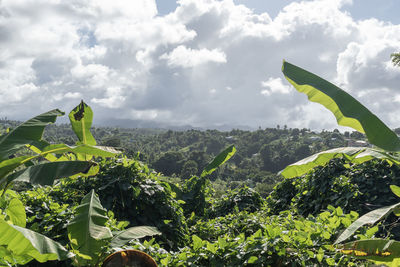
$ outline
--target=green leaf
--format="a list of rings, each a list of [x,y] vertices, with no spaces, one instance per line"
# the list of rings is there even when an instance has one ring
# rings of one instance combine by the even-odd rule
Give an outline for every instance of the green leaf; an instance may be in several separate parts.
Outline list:
[[[203,243],[202,239],[196,235],[193,235],[192,238],[193,244],[192,242],[193,246],[193,250],[195,250],[195,251],[201,248]]]
[[[18,199],[16,198],[12,198],[6,209],[6,213],[10,219],[13,224],[21,227],[25,227],[26,225],[26,216],[25,207],[22,202]]]
[[[235,154],[236,150],[237,149],[233,146],[235,145],[232,145],[230,146],[220,153],[213,159],[213,161],[206,166],[201,175],[201,177],[203,177],[210,174],[215,171],[216,167],[217,168],[228,160]]]
[[[73,256],[73,254],[68,252],[63,246],[56,242],[45,236],[25,228],[20,227],[15,225],[11,225],[0,219],[0,246],[6,246],[7,250],[12,252],[13,256],[25,258],[30,257],[40,262],[45,262],[49,260],[64,260]]]
[[[23,123],[8,133],[0,137],[0,160],[8,158],[11,155],[27,144],[40,140],[42,137],[45,126],[51,123],[55,122],[57,117],[65,114],[57,109],[51,111],[44,113],[29,120]]]
[[[395,185],[390,185],[390,188],[393,193],[397,196],[400,197],[400,187]]]
[[[96,163],[84,161],[61,161],[59,162],[49,162],[28,167],[20,171],[15,172],[0,180],[0,184],[9,183],[16,179],[28,181],[35,184],[48,185],[52,185],[56,179],[67,177],[77,174],[82,173],[82,174],[90,172],[95,168],[99,166]]]
[[[320,103],[332,112],[336,118],[339,125],[350,127],[362,133],[365,133],[370,143],[389,151],[400,151],[400,141],[396,134],[391,130],[378,118],[359,102],[347,93],[338,87],[310,72],[284,61],[283,63],[282,70],[287,80],[300,92],[305,93],[310,101]]]
[[[286,178],[292,178],[300,176],[307,173],[312,169],[318,166],[325,166],[331,159],[336,158],[345,158],[353,163],[358,164],[374,159],[382,159],[387,161],[390,163],[400,164],[400,159],[384,151],[372,148],[364,147],[342,147],[340,148],[336,148],[320,152],[316,154],[310,156],[288,166],[283,170],[279,173]]]
[[[400,255],[400,242],[392,240],[376,239],[365,239],[367,240],[362,240],[346,243],[342,245],[338,246],[343,254],[349,255],[353,257],[361,259],[365,259],[382,262],[388,263],[399,259]]]
[[[135,226],[137,227],[132,227],[125,230],[117,233],[112,239],[111,242],[111,246],[115,248],[120,247],[126,244],[130,241],[134,239],[142,238],[148,236],[160,235],[163,234],[159,231],[158,231],[156,227],[146,226]]]
[[[312,169],[318,166],[323,166],[327,164],[330,160],[334,158],[345,157],[349,159],[355,158],[359,153],[363,152],[366,148],[354,147],[342,147],[340,148],[336,148],[321,152],[310,156],[288,166],[283,170],[279,173],[286,178],[291,178],[300,176],[306,173]]]
[[[82,200],[81,204],[76,209],[76,215],[72,221],[67,225],[68,234],[73,249],[77,250],[81,253],[89,256],[93,259],[97,258],[100,251],[104,244],[104,240],[112,238],[112,235],[109,229],[105,226],[108,219],[106,210],[102,207],[99,199],[96,195],[93,189]]]
[[[2,178],[4,177],[18,167],[28,161],[36,157],[28,156],[19,156],[21,157],[17,157],[10,159],[4,160],[0,162],[0,178]]]
[[[338,238],[335,242],[334,244],[337,244],[342,242],[353,235],[357,229],[358,229],[364,225],[369,224],[373,224],[375,223],[394,210],[395,208],[400,207],[400,203],[398,203],[391,206],[389,206],[385,207],[374,210],[362,216],[352,223]]]
[[[255,256],[252,256],[248,259],[247,263],[250,264],[256,263],[255,262],[259,259]]]
[[[91,108],[82,100],[80,104],[73,109],[69,114],[69,117],[73,130],[82,144],[90,145],[95,146],[96,142],[93,136],[90,131],[91,126],[93,118],[93,113]]]
[[[47,144],[42,142],[35,143],[35,148],[32,149],[41,156],[45,156],[49,154],[56,154],[71,153],[89,155],[103,157],[114,157],[119,151],[102,146],[97,147],[83,144],[76,146],[69,146],[65,144]]]

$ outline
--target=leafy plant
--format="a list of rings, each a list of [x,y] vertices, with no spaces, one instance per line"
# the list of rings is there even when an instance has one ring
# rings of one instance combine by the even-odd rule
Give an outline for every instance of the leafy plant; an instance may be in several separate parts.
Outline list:
[[[335,157],[339,153],[351,161],[359,159],[364,160],[369,160],[373,158],[381,158],[393,163],[399,164],[398,152],[400,151],[400,140],[395,133],[366,108],[343,90],[315,75],[296,66],[284,61],[282,69],[285,76],[292,85],[299,91],[307,94],[309,100],[320,103],[333,112],[339,125],[348,126],[362,133],[365,133],[370,143],[375,145],[381,149],[365,149],[356,151],[355,149],[340,149],[332,153],[327,153],[323,152],[318,155],[315,155],[303,161],[291,165],[291,171],[285,170],[281,173],[293,173],[300,169],[307,169],[312,168],[314,164],[326,164],[326,160]],[[386,240],[374,239],[370,240],[356,241],[345,244],[343,252],[356,256],[397,265],[400,261],[398,253],[398,242],[393,240]],[[350,237],[362,225],[374,223],[394,210],[397,215],[400,202],[391,206],[381,208],[370,212],[362,216],[347,229],[343,233],[334,243],[339,243]],[[394,185],[389,186],[395,194],[400,194],[400,188]],[[389,151],[398,153],[392,154]]]
[[[142,226],[132,227],[125,230],[113,234],[106,225],[109,218],[107,216],[107,212],[102,206],[99,199],[93,189],[82,199],[81,205],[78,206],[75,211],[76,215],[72,221],[68,224],[68,237],[69,237],[72,250],[75,254],[74,265],[81,266],[97,266],[101,260],[105,259],[105,253],[108,247],[117,248],[121,247],[131,241],[132,239],[162,234],[154,227]]]
[[[62,144],[50,144],[41,139],[46,125],[55,122],[56,118],[65,114],[58,110],[53,110],[35,117],[23,123],[0,137],[0,186],[2,209],[2,216],[0,216],[0,232],[2,236],[0,243],[0,249],[4,263],[19,264],[35,259],[41,262],[57,259],[61,260],[73,256],[58,243],[40,234],[25,228],[26,219],[25,208],[14,193],[11,199],[7,199],[11,191],[7,189],[16,179],[44,185],[53,184],[55,179],[76,175],[94,175],[98,170],[97,164],[86,160],[94,156],[115,156],[114,152],[107,151],[85,144],[72,147]],[[81,109],[81,121],[84,117],[84,109]],[[79,131],[80,127],[73,129]],[[25,148],[30,148],[30,153]]]

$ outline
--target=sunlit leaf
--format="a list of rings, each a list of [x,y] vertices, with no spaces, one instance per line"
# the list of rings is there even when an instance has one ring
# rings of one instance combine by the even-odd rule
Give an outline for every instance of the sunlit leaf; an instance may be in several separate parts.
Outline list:
[[[353,257],[361,259],[365,259],[387,263],[392,262],[400,257],[400,242],[392,240],[376,239],[368,239],[366,240],[360,240],[343,244],[338,246],[341,250],[342,253]]]
[[[4,160],[0,162],[0,178],[2,178],[4,177],[18,167],[22,165],[26,162],[34,158],[35,157],[29,156],[19,156],[21,157],[17,157],[10,159]]]
[[[203,171],[201,175],[201,177],[203,177],[210,174],[216,170],[216,168],[217,168],[228,160],[235,154],[236,150],[237,149],[233,146],[235,145],[231,145],[215,157],[212,162],[207,165]]]
[[[73,220],[67,225],[69,240],[70,238],[73,249],[79,250],[79,252],[89,256],[94,259],[98,256],[97,253],[101,251],[101,248],[104,244],[104,240],[112,238],[112,235],[108,227],[105,226],[108,219],[106,210],[102,206],[99,199],[93,189],[82,199],[81,204],[76,209],[76,215]]]
[[[85,103],[83,101],[77,106],[69,113],[69,117],[72,127],[80,142],[80,143],[88,145],[95,146],[96,142],[93,136],[90,131],[90,128],[92,124],[93,117],[93,113],[91,108]]]
[[[395,185],[390,185],[390,188],[393,193],[397,196],[400,197],[400,187]]]
[[[34,151],[38,153],[42,156],[46,156],[48,154],[55,154],[72,153],[79,154],[96,156],[103,157],[114,157],[118,151],[114,149],[114,150],[107,147],[99,147],[82,144],[77,146],[69,146],[65,144],[49,144],[42,146],[46,143],[36,143]]]
[[[55,122],[57,117],[65,114],[57,109],[42,114],[35,117],[23,123],[5,135],[0,138],[0,160],[8,158],[11,155],[27,144],[40,140],[42,137],[45,126],[51,123]]]
[[[370,143],[389,151],[400,151],[400,141],[396,134],[391,130],[378,118],[359,102],[347,93],[338,87],[314,74],[307,71],[294,65],[284,61],[283,63],[282,70],[288,81],[300,92],[305,93],[310,101],[320,103],[332,112],[336,118],[339,125],[350,127],[362,133],[365,133]]]
[[[31,166],[19,171],[15,172],[0,180],[0,184],[9,183],[16,179],[27,181],[35,184],[48,185],[52,185],[56,179],[67,177],[77,174],[90,172],[94,168],[98,165],[92,162],[82,161],[61,161],[59,162],[48,162]],[[95,169],[98,170],[98,168]]]
[[[134,239],[142,238],[148,236],[160,235],[163,234],[159,231],[158,231],[156,227],[146,226],[135,226],[137,227],[132,227],[127,229],[123,231],[121,231],[114,235],[114,236],[111,241],[111,246],[114,247],[121,247],[126,244],[130,241]]]
[[[9,203],[6,209],[6,213],[9,217],[11,221],[13,224],[21,227],[25,227],[26,225],[26,216],[25,207],[22,202],[18,199],[16,198],[12,198]]]
[[[335,244],[337,244],[342,242],[350,237],[354,234],[356,230],[363,226],[367,224],[373,224],[375,223],[381,219],[386,216],[395,209],[395,208],[400,207],[400,203],[398,203],[393,205],[377,209],[367,213],[359,218],[355,221],[339,236],[335,242]]]
[[[24,259],[28,256],[40,262],[44,262],[50,260],[64,260],[73,256],[73,254],[69,253],[65,248],[58,243],[45,236],[25,228],[20,227],[15,225],[11,225],[4,221],[0,219],[0,246],[4,246],[16,256],[22,255]]]
[[[300,176],[307,173],[312,169],[318,166],[325,166],[331,159],[336,158],[345,158],[351,162],[358,164],[374,159],[382,159],[386,160],[391,163],[400,164],[400,162],[398,158],[384,151],[372,148],[366,147],[342,147],[340,148],[336,148],[320,152],[303,159],[288,166],[283,170],[279,173],[286,178],[291,178]]]
[[[335,148],[312,155],[288,166],[279,173],[286,178],[291,178],[295,177],[300,176],[308,172],[312,169],[318,166],[323,166],[327,164],[330,160],[334,158],[345,157],[349,159],[354,159],[356,155],[360,153],[365,150],[365,148],[355,147],[343,147],[339,148]]]

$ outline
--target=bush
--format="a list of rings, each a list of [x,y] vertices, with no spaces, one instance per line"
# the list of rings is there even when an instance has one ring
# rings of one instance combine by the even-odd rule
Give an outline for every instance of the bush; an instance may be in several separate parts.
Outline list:
[[[169,185],[161,181],[144,165],[137,161],[131,160],[110,160],[101,164],[101,169],[98,175],[94,177],[73,179],[69,178],[63,180],[55,187],[37,188],[26,194],[25,203],[32,211],[30,220],[34,228],[51,236],[61,236],[66,239],[66,225],[71,218],[65,216],[71,216],[70,207],[77,207],[82,199],[92,188],[96,191],[104,208],[112,212],[118,221],[128,221],[130,226],[148,225],[157,227],[163,234],[160,238],[169,247],[176,247],[185,245],[187,241],[188,228],[180,205]],[[42,221],[43,216],[51,217],[51,221]],[[57,203],[62,203],[59,207]]]
[[[225,216],[234,211],[241,211],[254,212],[261,209],[264,203],[264,201],[261,197],[259,193],[252,189],[246,186],[241,187],[232,191],[228,191],[228,193],[219,198],[213,203],[213,207],[210,213],[210,217],[214,218],[215,217]]]

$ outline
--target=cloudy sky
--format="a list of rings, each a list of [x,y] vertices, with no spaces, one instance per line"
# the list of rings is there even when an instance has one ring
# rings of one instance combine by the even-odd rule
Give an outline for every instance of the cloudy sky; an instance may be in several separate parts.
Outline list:
[[[25,119],[54,108],[69,111],[83,99],[93,108],[97,125],[113,119],[149,120],[174,125],[189,125],[201,127],[211,127],[223,125],[247,125],[253,127],[274,127],[278,124],[293,127],[319,129],[332,129],[337,126],[334,117],[317,104],[308,102],[305,96],[294,90],[284,79],[280,70],[283,59],[309,70],[337,84],[357,98],[391,127],[400,127],[400,68],[393,67],[390,62],[390,53],[400,50],[400,0],[312,0],[304,1],[282,0],[90,0],[0,0],[0,118]]]

